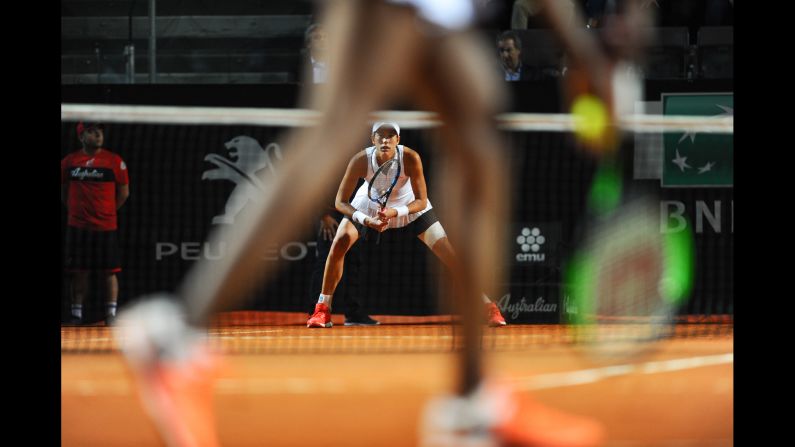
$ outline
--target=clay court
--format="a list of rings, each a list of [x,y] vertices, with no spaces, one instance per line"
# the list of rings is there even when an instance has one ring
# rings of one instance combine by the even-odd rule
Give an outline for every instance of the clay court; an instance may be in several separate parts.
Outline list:
[[[343,327],[335,314],[333,329],[309,330],[298,324],[236,326],[216,325],[210,333],[211,344],[228,354],[214,391],[221,442],[228,446],[415,446],[418,419],[423,403],[432,395],[453,389],[455,327],[437,318],[416,324],[381,316],[381,327]],[[514,381],[518,389],[555,408],[595,418],[606,426],[609,446],[733,446],[733,331],[730,325],[680,325],[674,338],[655,343],[645,355],[606,363],[593,361],[580,346],[568,342],[564,325],[514,325],[484,331],[483,348],[488,354],[488,369]],[[132,379],[107,327],[62,328],[62,446],[163,446],[137,399]],[[91,343],[101,352],[70,353]]]

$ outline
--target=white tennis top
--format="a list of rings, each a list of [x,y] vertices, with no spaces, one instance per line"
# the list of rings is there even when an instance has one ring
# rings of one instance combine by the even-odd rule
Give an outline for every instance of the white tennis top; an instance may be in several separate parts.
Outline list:
[[[413,6],[421,17],[427,21],[447,29],[454,30],[466,28],[474,22],[476,14],[476,9],[473,0],[387,0],[389,3]]]
[[[371,217],[375,217],[380,207],[379,204],[369,199],[368,194],[369,182],[372,177],[379,166],[376,160],[376,147],[372,146],[365,149],[368,160],[368,167],[365,181],[357,191],[351,203],[353,207]],[[396,152],[401,168],[401,172],[397,182],[394,187],[385,207],[392,208],[400,206],[405,206],[415,200],[415,196],[411,185],[410,178],[405,173],[403,158],[403,145],[398,145]],[[426,207],[422,211],[404,216],[396,217],[390,220],[387,228],[400,228],[407,225],[432,208],[430,200],[428,198]]]

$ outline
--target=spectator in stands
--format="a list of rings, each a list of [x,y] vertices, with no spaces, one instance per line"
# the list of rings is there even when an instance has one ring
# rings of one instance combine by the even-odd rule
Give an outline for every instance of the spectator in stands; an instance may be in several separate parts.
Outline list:
[[[116,275],[121,270],[117,233],[117,211],[125,202],[129,195],[129,179],[126,165],[120,156],[104,148],[104,126],[99,123],[81,123],[77,124],[77,135],[82,144],[82,148],[66,156],[61,163],[62,200],[68,209],[68,218],[65,249],[65,271],[72,274],[71,289],[71,313],[70,324],[80,324],[84,322],[83,306],[88,290],[89,272],[94,271],[101,272],[106,290],[106,323],[110,324],[115,317],[118,297],[118,281]]]
[[[306,83],[309,78],[313,84],[325,83],[327,79],[327,37],[325,28],[321,24],[315,23],[307,28],[304,35],[305,53],[306,54],[304,64],[307,70],[311,67],[311,73],[306,73],[303,79]]]
[[[516,33],[509,30],[500,34],[497,39],[497,43],[503,75],[504,81],[523,81],[528,80],[529,76],[525,68],[522,64],[521,57],[522,44],[520,39]]]

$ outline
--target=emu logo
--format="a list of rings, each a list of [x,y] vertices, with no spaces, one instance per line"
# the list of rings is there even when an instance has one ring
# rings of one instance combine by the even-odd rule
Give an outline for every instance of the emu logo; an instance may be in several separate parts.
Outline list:
[[[521,229],[521,234],[517,237],[516,242],[520,247],[522,253],[516,253],[516,260],[519,262],[541,262],[545,261],[545,253],[537,253],[543,248],[542,246],[545,242],[545,238],[541,233],[540,229],[536,227],[532,228],[525,227]]]
[[[228,180],[237,184],[227,201],[224,214],[213,217],[212,224],[230,224],[234,223],[235,218],[250,200],[255,201],[265,192],[261,179],[256,173],[261,170],[267,168],[274,174],[273,155],[279,160],[283,158],[279,144],[271,143],[264,150],[256,139],[246,136],[238,136],[224,144],[229,153],[229,159],[217,154],[209,154],[205,156],[204,160],[218,166],[203,172],[201,180]]]

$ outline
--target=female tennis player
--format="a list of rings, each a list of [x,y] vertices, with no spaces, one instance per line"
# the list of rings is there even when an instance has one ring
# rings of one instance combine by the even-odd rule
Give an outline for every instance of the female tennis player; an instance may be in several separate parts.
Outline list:
[[[444,229],[438,219],[428,198],[422,162],[419,154],[410,148],[400,144],[400,128],[397,122],[378,122],[373,125],[371,133],[372,146],[352,156],[337,193],[335,207],[346,216],[340,223],[327,258],[321,292],[313,314],[306,324],[311,328],[332,328],[331,313],[333,294],[342,277],[345,257],[348,251],[368,229],[380,232],[390,229],[403,228],[417,237],[451,270],[456,270],[456,257]],[[507,325],[499,309],[487,296],[483,295],[486,322],[493,327]],[[352,200],[348,202],[360,178],[364,178],[366,182],[360,186]]]

